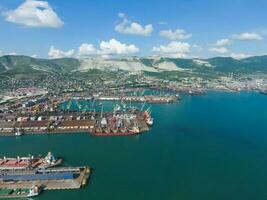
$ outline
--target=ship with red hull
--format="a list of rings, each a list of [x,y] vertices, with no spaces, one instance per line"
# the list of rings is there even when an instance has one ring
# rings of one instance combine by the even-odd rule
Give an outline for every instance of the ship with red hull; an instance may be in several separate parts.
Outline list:
[[[91,133],[91,135],[96,136],[124,136],[137,135],[141,133],[139,132],[115,132],[117,133],[113,132],[107,132],[109,133],[103,132],[93,132],[95,133]]]
[[[1,159],[0,160],[0,170],[20,170],[27,169],[44,168],[48,168],[57,166],[61,164],[63,160],[60,158],[55,158],[50,152],[44,157],[34,157],[32,156],[24,157],[10,158],[5,157]]]
[[[143,119],[140,121],[144,121],[145,125],[141,126],[141,127],[137,124],[135,124],[130,127],[126,128],[127,127],[113,128],[108,128],[107,125],[107,119],[101,121],[105,123],[102,123],[103,127],[96,128],[92,131],[90,133],[91,135],[96,136],[125,136],[136,135],[140,134],[144,131],[149,130],[149,126],[152,126],[153,124],[153,118],[151,117],[151,113],[150,109],[149,109],[144,112],[143,113],[141,118]]]

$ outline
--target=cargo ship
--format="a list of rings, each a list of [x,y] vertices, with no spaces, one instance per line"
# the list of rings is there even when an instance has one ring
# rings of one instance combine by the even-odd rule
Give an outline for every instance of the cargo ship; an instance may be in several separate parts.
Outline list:
[[[10,158],[5,157],[1,159],[0,160],[0,170],[19,170],[24,169],[43,168],[47,168],[57,166],[61,164],[63,160],[60,158],[55,158],[51,152],[49,152],[44,158],[40,157],[34,157],[32,156],[24,157]]]
[[[30,188],[19,188],[15,189],[1,188],[0,191],[0,199],[21,198],[26,198],[35,196],[39,195],[40,191],[40,188],[36,186],[34,186]]]

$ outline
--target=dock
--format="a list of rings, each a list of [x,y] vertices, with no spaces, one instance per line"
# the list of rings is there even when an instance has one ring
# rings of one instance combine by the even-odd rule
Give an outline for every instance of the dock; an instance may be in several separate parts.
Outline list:
[[[19,188],[30,188],[34,185],[42,188],[42,190],[52,190],[73,189],[78,189],[84,186],[88,183],[89,177],[90,179],[91,169],[87,166],[83,167],[72,167],[72,169],[68,168],[62,168],[62,167],[55,170],[61,170],[59,171],[65,170],[67,171],[76,170],[78,176],[72,179],[54,179],[44,180],[24,181],[20,180],[16,181],[4,181],[0,179],[0,188],[14,189]]]
[[[105,94],[108,96],[98,95],[92,97],[93,101],[90,103],[88,102],[80,102],[81,99],[74,97],[59,99],[53,97],[36,99],[24,101],[19,105],[14,107],[6,107],[4,113],[0,113],[0,136],[17,136],[35,134],[47,134],[70,133],[87,133],[93,136],[123,136],[140,134],[149,130],[154,121],[151,115],[150,105],[145,111],[144,107],[147,102],[154,103],[172,103],[178,101],[178,96],[164,96],[142,95],[136,96],[119,95],[115,96],[110,94]],[[130,101],[130,105],[128,106],[122,102],[115,105],[112,111],[105,112],[103,102],[94,103],[99,100],[99,101],[112,100]],[[144,102],[140,109],[132,105],[131,102]],[[149,115],[144,114],[149,112]]]
[[[116,95],[110,95],[106,96],[100,95],[102,96],[96,96],[92,97],[92,99],[102,101],[120,101],[133,102],[137,102],[156,103],[175,103],[179,101],[179,100],[178,96],[173,95],[171,96],[165,96],[147,95],[120,95],[122,96]],[[77,97],[76,100],[78,99]]]
[[[148,131],[150,128],[145,119],[144,113],[139,110],[134,110],[126,113],[124,112],[118,112],[96,113],[88,112],[84,113],[78,112],[70,112],[63,111],[59,113],[55,113],[49,114],[43,113],[43,115],[38,117],[38,119],[32,120],[30,116],[22,117],[17,117],[16,121],[0,121],[0,136],[18,136],[15,131],[20,130],[22,134],[26,135],[37,134],[52,134],[87,133],[93,136],[112,136],[133,135],[142,133]]]

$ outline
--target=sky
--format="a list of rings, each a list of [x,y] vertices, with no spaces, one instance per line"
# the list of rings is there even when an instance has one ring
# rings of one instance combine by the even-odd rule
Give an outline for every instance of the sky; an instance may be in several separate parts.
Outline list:
[[[267,0],[261,0],[145,0],[140,1],[134,0],[41,0],[0,0],[0,55],[14,54],[45,58],[75,57],[79,58],[99,56],[104,57],[151,56],[158,56],[184,58],[190,58],[194,57],[205,58],[220,56],[229,56],[240,59],[250,56],[263,55],[267,54]]]

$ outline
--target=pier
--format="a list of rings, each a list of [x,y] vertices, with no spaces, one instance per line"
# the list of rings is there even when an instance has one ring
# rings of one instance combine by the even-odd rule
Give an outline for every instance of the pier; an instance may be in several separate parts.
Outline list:
[[[139,134],[149,130],[151,125],[153,124],[153,119],[151,116],[151,111],[146,112],[150,114],[145,115],[146,111],[144,109],[146,103],[170,103],[178,101],[178,96],[164,96],[142,95],[122,95],[124,96],[107,94],[107,96],[99,95],[87,96],[87,100],[91,98],[91,102],[85,102],[83,106],[81,102],[85,101],[82,97],[73,97],[59,98],[52,96],[45,98],[39,98],[31,100],[24,100],[16,106],[12,105],[12,108],[7,106],[0,115],[0,136],[18,136],[32,134],[47,134],[70,133],[87,133],[93,136],[122,136]],[[104,109],[103,101],[120,101],[114,106],[113,111],[105,112]],[[143,102],[141,109],[132,106],[131,102]],[[129,102],[128,106],[123,102]]]
[[[112,136],[133,135],[142,133],[149,130],[150,126],[147,122],[147,116],[144,115],[144,113],[137,109],[133,109],[126,112],[121,111],[105,112],[88,112],[84,113],[78,112],[70,112],[66,111],[47,113],[41,113],[44,115],[36,117],[28,116],[23,116],[17,117],[12,121],[6,121],[0,120],[0,136],[16,136],[33,134],[37,134],[80,133],[86,133],[90,134],[94,136]],[[151,118],[150,114],[148,117]]]
[[[29,180],[12,180],[8,181],[2,180],[0,175],[0,188],[14,189],[19,188],[30,188],[34,185],[42,188],[42,190],[50,190],[71,189],[78,189],[87,184],[91,173],[91,169],[87,166],[85,167],[65,168],[59,168],[58,167],[57,172],[67,171],[68,172],[75,170],[74,174],[76,174],[74,178],[49,179]],[[31,172],[29,171],[24,172],[22,171],[19,173],[23,173],[25,175],[26,172],[29,173]]]
[[[92,98],[96,100],[109,101],[115,101],[138,102],[155,103],[175,103],[179,101],[179,98],[176,96],[169,96],[151,95],[136,95],[118,96],[112,95],[106,96],[103,95],[99,96],[95,96]]]
[[[27,195],[39,195],[42,191],[47,190],[79,189],[87,184],[90,177],[91,172],[91,168],[89,166],[73,167],[63,167],[59,166],[64,159],[57,158],[50,152],[48,152],[47,156],[43,157],[39,156],[35,157],[31,155],[27,156],[7,157],[0,158],[0,190],[4,191],[5,195],[13,195],[8,191],[15,191],[16,197],[21,195],[19,191],[24,191],[24,196],[27,197]]]

